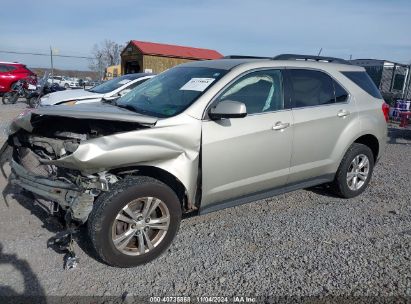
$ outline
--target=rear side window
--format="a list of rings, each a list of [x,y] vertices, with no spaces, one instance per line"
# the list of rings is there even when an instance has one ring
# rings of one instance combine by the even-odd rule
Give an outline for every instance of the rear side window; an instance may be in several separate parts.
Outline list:
[[[7,72],[8,70],[6,65],[0,65],[0,72]]]
[[[372,96],[379,99],[383,99],[380,92],[374,83],[366,72],[352,71],[347,71],[343,72],[340,72],[356,84],[362,89]]]
[[[7,65],[9,66],[6,66],[9,72],[13,71],[17,69],[15,66]]]
[[[335,103],[334,84],[335,83],[331,77],[324,73],[319,71],[299,69],[288,70],[290,77],[291,83],[293,107],[297,108],[315,106]]]

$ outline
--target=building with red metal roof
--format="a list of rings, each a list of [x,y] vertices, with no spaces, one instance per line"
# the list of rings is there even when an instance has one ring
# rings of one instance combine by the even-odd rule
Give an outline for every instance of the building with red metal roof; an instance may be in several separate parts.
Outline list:
[[[142,72],[146,72],[159,73],[165,70],[182,63],[199,60],[209,60],[222,58],[224,56],[217,51],[209,49],[199,48],[183,46],[131,40],[124,49],[121,54],[121,60],[122,74]]]

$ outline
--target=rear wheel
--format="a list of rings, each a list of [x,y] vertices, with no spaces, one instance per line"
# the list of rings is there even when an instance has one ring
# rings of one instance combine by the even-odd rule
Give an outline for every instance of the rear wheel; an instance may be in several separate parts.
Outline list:
[[[95,251],[100,259],[110,265],[120,267],[132,267],[146,263],[154,259],[167,249],[177,233],[181,219],[181,204],[175,192],[165,184],[153,178],[143,176],[139,177],[129,177],[117,183],[111,192],[102,194],[97,200],[88,221],[88,233]]]
[[[15,104],[18,99],[18,93],[16,92],[6,92],[2,97],[2,103],[5,104]]]
[[[368,146],[357,143],[353,143],[346,153],[338,169],[334,182],[334,188],[339,196],[346,198],[352,198],[362,193],[366,188],[370,181],[372,175],[374,164],[374,157],[372,151]]]

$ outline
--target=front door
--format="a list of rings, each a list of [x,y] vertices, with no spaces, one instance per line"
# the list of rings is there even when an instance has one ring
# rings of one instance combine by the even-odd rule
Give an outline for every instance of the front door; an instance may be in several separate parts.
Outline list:
[[[290,163],[292,143],[292,112],[284,106],[284,100],[282,74],[281,69],[257,71],[246,74],[228,86],[217,98],[216,103],[227,100],[237,101],[245,104],[247,109],[247,116],[243,118],[224,119],[215,121],[205,120],[202,125],[202,209],[223,201],[283,186],[287,181]]]

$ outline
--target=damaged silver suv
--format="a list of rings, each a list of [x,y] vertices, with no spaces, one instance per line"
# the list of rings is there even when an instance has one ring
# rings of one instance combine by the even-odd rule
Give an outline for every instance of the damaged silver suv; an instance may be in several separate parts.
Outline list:
[[[28,191],[51,213],[63,214],[68,226],[86,224],[89,236],[98,258],[111,266],[130,267],[145,263],[159,256],[171,243],[177,232],[182,217],[208,212],[266,198],[281,193],[325,183],[329,183],[341,197],[350,198],[363,192],[370,181],[375,163],[384,152],[387,128],[384,113],[384,103],[378,90],[363,69],[334,58],[284,55],[272,59],[244,58],[239,57],[188,63],[173,68],[149,80],[112,104],[105,103],[70,106],[52,106],[20,114],[11,125],[8,141],[1,151],[12,150],[10,182]]]

